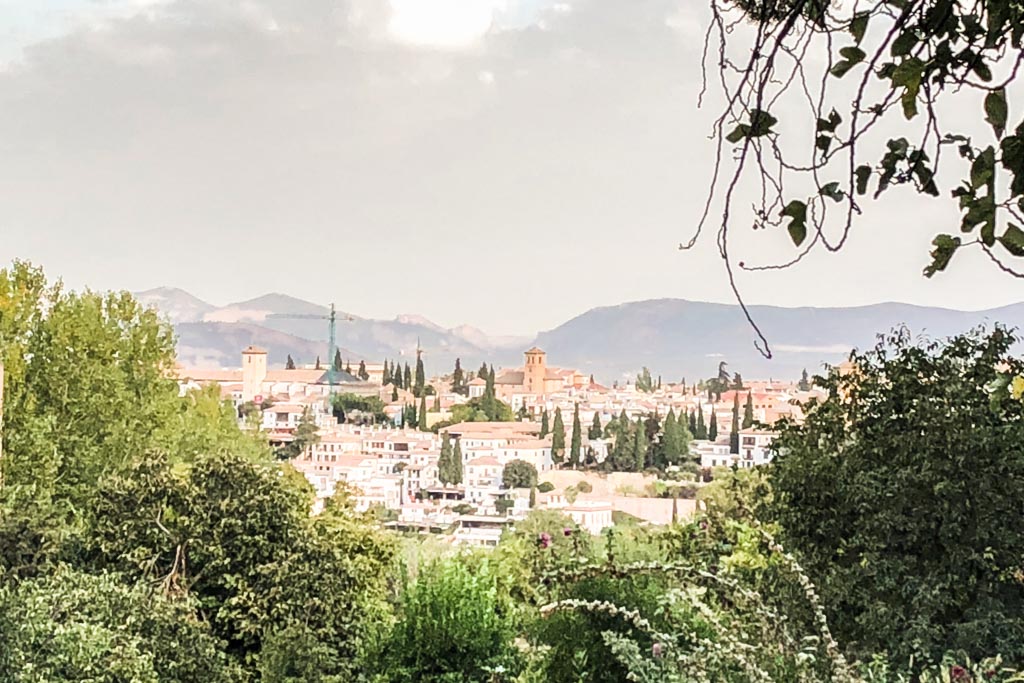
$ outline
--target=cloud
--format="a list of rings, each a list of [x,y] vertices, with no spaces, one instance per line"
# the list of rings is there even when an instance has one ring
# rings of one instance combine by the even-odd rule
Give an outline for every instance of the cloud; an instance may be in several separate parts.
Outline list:
[[[811,345],[776,344],[772,346],[775,351],[785,353],[809,353],[832,354],[847,354],[855,346],[851,344],[836,344],[815,346]]]

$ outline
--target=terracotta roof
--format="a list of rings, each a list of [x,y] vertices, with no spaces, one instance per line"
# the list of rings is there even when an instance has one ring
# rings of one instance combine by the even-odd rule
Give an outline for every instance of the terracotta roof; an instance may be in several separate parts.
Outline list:
[[[517,385],[522,385],[526,374],[522,371],[507,371],[495,378],[495,384],[508,385],[506,384]]]
[[[545,354],[545,352],[538,347],[534,346],[525,352],[527,354]]]
[[[467,462],[467,466],[500,466],[501,463],[495,458],[491,456],[482,456],[473,459]]]
[[[180,368],[176,370],[178,378],[183,379],[191,379],[196,381],[219,382],[242,382],[242,370],[232,370],[201,368]]]

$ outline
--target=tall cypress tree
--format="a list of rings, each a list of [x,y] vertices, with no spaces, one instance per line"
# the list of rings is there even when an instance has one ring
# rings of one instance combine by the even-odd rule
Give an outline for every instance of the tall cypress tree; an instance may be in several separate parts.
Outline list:
[[[427,415],[426,396],[424,392],[420,397],[419,411],[418,416],[418,426],[421,431],[429,431]]]
[[[688,415],[689,431],[696,437],[697,430],[696,415],[694,410],[688,411]]]
[[[362,360],[360,360],[358,371],[358,378],[366,382],[369,378],[369,374],[366,368],[365,362]]]
[[[403,377],[403,387],[407,390],[412,389],[412,375],[409,364],[406,362],[404,366]]]
[[[574,408],[574,412],[569,459],[569,463],[574,469],[581,464],[581,453],[582,431],[579,410],[579,403],[577,402]]]
[[[414,389],[414,394],[418,396],[422,395],[425,387],[425,370],[421,353],[417,352],[417,356],[415,372]]]
[[[486,380],[488,375],[488,367],[485,361],[481,366],[477,373],[478,378]]]
[[[712,410],[710,419],[708,427],[708,439],[711,441],[716,441],[718,434],[718,422],[716,414],[714,410]]]
[[[398,388],[396,385],[392,385],[392,390],[391,401],[396,403],[399,399],[398,392]]]
[[[458,394],[463,394],[465,387],[465,379],[463,370],[462,370],[460,358],[456,358],[453,374],[452,385],[452,392]]]
[[[600,414],[595,410],[593,421],[588,433],[588,439],[592,440],[601,439],[603,435],[603,432],[600,420]]]
[[[633,454],[634,467],[636,472],[641,472],[645,469],[648,445],[646,430],[639,416],[636,422],[634,431]]]
[[[560,408],[561,407],[557,407],[555,413],[552,429],[552,457],[555,463],[559,464],[563,462],[565,454],[565,430]]]
[[[481,408],[486,415],[488,420],[494,420],[497,415],[497,408],[495,392],[495,378],[493,366],[489,370],[486,379],[485,390],[482,399],[482,404]]]
[[[696,421],[695,438],[703,440],[708,438],[708,432],[705,424],[703,407],[698,403]]]
[[[441,405],[440,394],[435,394],[433,405],[434,412],[441,412]]]
[[[286,360],[286,370],[292,370],[297,369],[294,360],[289,353]]]
[[[342,358],[340,353],[340,349],[336,348],[333,363],[332,369],[336,372],[340,372],[342,369]]]
[[[550,431],[549,416],[547,409],[545,408],[542,412],[540,432],[539,436],[541,438],[545,438]]]
[[[321,368],[321,360],[319,354],[316,358],[315,367],[315,369],[320,370]]]
[[[450,435],[446,431],[443,436],[442,444],[438,461],[438,478],[444,486],[453,483],[452,460],[453,453]]]
[[[383,365],[382,376],[382,386],[384,386],[391,383],[391,373],[388,361],[386,358]]]
[[[460,440],[456,438],[452,458],[452,462],[453,484],[460,484],[463,480],[463,471],[462,454]]]
[[[752,427],[754,420],[754,410],[753,406],[752,393],[748,391],[744,410],[744,414],[742,428],[745,429]]]
[[[732,423],[730,433],[730,452],[733,454],[739,454],[739,411],[740,407],[739,400],[739,392],[734,392],[734,399]]]
[[[674,410],[670,409],[663,426],[662,445],[662,454],[667,464],[672,465],[679,463],[681,452],[680,440],[676,417]]]

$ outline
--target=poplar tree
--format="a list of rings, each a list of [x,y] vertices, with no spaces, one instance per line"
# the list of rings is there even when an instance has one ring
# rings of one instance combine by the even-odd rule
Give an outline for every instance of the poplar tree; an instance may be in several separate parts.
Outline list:
[[[552,429],[552,456],[554,461],[559,464],[563,462],[565,453],[565,430],[560,408],[561,407],[557,407],[555,413]]]
[[[572,432],[570,448],[569,463],[574,469],[581,464],[581,452],[582,430],[579,412],[579,403],[577,402],[574,408],[574,412]]]

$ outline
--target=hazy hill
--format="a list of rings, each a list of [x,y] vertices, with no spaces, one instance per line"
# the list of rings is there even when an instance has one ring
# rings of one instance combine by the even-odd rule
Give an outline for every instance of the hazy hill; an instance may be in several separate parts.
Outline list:
[[[289,354],[298,365],[314,364],[318,355],[323,363],[327,363],[327,343],[309,340],[251,323],[186,322],[175,325],[178,341],[178,358],[182,364],[194,367],[238,367],[241,363],[241,350],[250,345],[254,345],[267,349],[269,364],[283,366]],[[358,364],[361,354],[345,348],[341,348],[342,357],[351,361],[354,369]]]
[[[134,296],[144,305],[157,308],[174,323],[187,322],[202,320],[204,315],[213,310],[214,306],[202,300],[183,290],[169,287],[160,287],[140,292],[136,292]]]
[[[905,323],[915,335],[942,337],[962,332],[981,323],[999,322],[1024,328],[1024,303],[983,312],[967,312],[894,303],[846,308],[786,308],[770,306],[753,306],[750,311],[768,339],[775,357],[771,360],[764,359],[753,346],[755,336],[738,306],[669,299],[643,301],[593,309],[537,337],[537,344],[548,352],[551,363],[582,368],[609,379],[635,374],[645,364],[655,373],[676,381],[685,376],[689,382],[715,374],[719,361],[728,361],[730,370],[751,377],[797,377],[804,367],[813,372],[824,362],[840,362],[852,347],[864,348],[876,344],[878,334]]]

